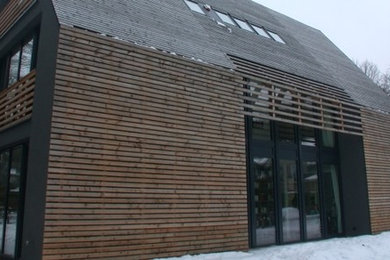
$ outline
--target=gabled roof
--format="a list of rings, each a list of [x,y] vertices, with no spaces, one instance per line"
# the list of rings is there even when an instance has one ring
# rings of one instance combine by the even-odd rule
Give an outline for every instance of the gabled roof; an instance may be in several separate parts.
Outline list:
[[[131,42],[203,61],[208,63],[233,69],[236,67],[227,55],[235,55],[251,61],[302,77],[344,89],[356,102],[365,106],[390,112],[390,98],[370,80],[324,35],[319,31],[315,29],[249,0],[210,0],[194,1],[210,5],[216,10],[227,12],[236,17],[264,27],[279,34],[285,40],[286,44],[281,44],[234,26],[227,27],[219,25],[216,21],[207,16],[193,12],[187,7],[183,0],[129,0],[125,1],[115,0],[53,0],[54,7],[61,24],[76,26]]]

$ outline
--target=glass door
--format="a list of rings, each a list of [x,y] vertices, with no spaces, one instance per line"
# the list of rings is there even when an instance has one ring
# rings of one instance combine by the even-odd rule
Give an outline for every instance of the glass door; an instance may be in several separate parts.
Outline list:
[[[300,241],[301,233],[299,201],[298,186],[297,168],[295,160],[280,160],[279,165],[279,186],[281,201],[281,206],[282,238],[282,242],[285,243]]]
[[[273,160],[269,158],[255,156],[253,160],[255,181],[254,186],[255,210],[256,242],[256,246],[261,246],[275,244],[276,242],[276,227],[275,202]]]

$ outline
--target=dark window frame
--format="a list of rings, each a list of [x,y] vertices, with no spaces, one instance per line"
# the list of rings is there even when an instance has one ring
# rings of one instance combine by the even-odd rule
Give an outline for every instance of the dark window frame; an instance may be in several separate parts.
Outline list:
[[[302,135],[300,126],[294,124],[294,133],[295,143],[286,143],[280,142],[278,130],[278,122],[270,120],[271,125],[270,129],[271,133],[271,140],[267,141],[252,140],[252,125],[253,117],[246,116],[248,164],[248,205],[249,227],[248,225],[250,246],[253,248],[259,247],[256,240],[255,202],[253,198],[255,194],[254,185],[254,166],[252,162],[255,157],[266,157],[272,159],[274,166],[274,188],[275,216],[277,219],[275,224],[276,228],[276,245],[319,240],[345,235],[345,226],[343,204],[342,198],[343,194],[341,179],[337,138],[337,134],[335,131],[336,139],[335,148],[326,148],[322,146],[322,131],[314,128],[316,144],[315,146],[306,146],[301,144]],[[319,195],[320,206],[321,238],[307,239],[307,228],[306,217],[303,215],[300,218],[300,240],[287,243],[283,242],[281,210],[281,199],[279,183],[280,175],[280,171],[279,164],[282,159],[290,159],[296,161],[298,184],[298,194],[300,214],[305,213],[305,189],[303,181],[303,163],[307,161],[312,161],[316,163],[318,180],[317,187]],[[341,210],[341,217],[342,233],[335,235],[328,234],[327,230],[325,198],[324,197],[324,181],[323,164],[331,164],[335,165],[338,175]]]
[[[36,68],[37,53],[38,49],[38,44],[39,34],[38,30],[34,30],[34,32],[23,38],[15,44],[13,46],[4,56],[0,61],[0,92],[5,89],[19,81],[22,77],[21,76],[21,71],[23,55],[23,47],[27,45],[31,41],[33,41],[32,51],[31,56],[29,72],[30,72]],[[18,60],[17,76],[17,80],[13,83],[9,85],[9,81],[11,66],[11,58],[20,50],[20,54]]]
[[[205,11],[204,10],[202,7],[203,6],[198,5],[200,4],[191,0],[184,0],[184,1],[186,5],[190,10],[190,11],[195,12],[202,15],[206,15]],[[198,6],[200,11],[202,12],[200,12],[198,11],[191,8],[191,7],[187,2],[193,3],[193,4]]]
[[[7,152],[9,153],[8,164],[8,168],[6,188],[5,196],[4,211],[5,213],[8,211],[9,193],[8,193],[11,171],[14,150],[21,146],[22,150],[20,165],[21,163],[20,184],[19,183],[20,188],[18,202],[18,214],[16,222],[15,247],[14,255],[12,256],[4,254],[5,238],[6,232],[6,222],[8,214],[4,214],[4,216],[2,216],[4,225],[3,228],[3,234],[2,242],[0,245],[0,259],[18,259],[21,254],[22,238],[23,226],[24,206],[25,194],[26,182],[27,168],[28,146],[28,142],[21,142],[23,143],[14,144],[11,146],[5,147],[0,149],[0,154]]]

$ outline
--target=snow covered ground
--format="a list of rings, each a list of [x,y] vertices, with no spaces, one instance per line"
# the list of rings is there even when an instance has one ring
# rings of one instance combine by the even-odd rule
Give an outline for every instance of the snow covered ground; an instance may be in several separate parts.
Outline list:
[[[246,252],[230,252],[214,254],[207,254],[195,256],[185,256],[177,258],[167,258],[163,260],[250,260],[257,260],[261,259],[268,260],[336,260],[340,259],[345,260],[386,260],[390,259],[390,232],[386,232],[375,236],[364,236],[349,238],[339,238],[315,242],[311,242],[282,246],[276,246],[253,250]]]

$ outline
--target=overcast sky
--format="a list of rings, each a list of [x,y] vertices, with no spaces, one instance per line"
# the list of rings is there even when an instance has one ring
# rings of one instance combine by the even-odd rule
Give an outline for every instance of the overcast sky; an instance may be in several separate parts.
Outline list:
[[[252,0],[274,10],[320,30],[348,56],[353,60],[357,60],[361,62],[367,59],[372,62],[378,65],[379,69],[383,72],[390,69],[390,0],[332,0],[324,1],[302,0]]]

